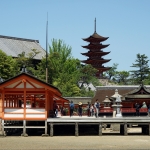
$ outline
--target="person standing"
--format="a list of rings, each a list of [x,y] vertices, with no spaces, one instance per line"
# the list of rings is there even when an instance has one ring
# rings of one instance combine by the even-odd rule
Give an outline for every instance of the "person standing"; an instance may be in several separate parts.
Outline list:
[[[148,115],[150,118],[150,103],[148,106]]]
[[[90,117],[90,107],[91,105],[88,101],[87,108],[87,116]]]
[[[100,101],[99,103],[97,98],[96,101],[94,104],[94,105],[96,112],[95,116],[96,114],[96,119],[99,115],[100,105]]]
[[[140,107],[140,106],[137,102],[135,105],[136,112],[136,116],[140,116],[140,111],[139,113]]]
[[[57,115],[57,111],[56,113],[57,108],[57,104],[56,101],[54,101],[53,106],[53,114],[55,118]]]
[[[82,104],[83,103],[79,102],[78,107],[78,113],[81,118],[82,116]]]
[[[74,106],[73,100],[72,102],[71,100],[70,107],[70,117],[73,116]]]
[[[94,109],[93,104],[91,104],[90,107],[90,116],[93,117]]]

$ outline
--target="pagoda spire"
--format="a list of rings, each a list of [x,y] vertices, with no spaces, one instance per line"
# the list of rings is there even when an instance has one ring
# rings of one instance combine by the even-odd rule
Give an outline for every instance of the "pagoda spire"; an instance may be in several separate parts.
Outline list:
[[[80,53],[83,55],[87,56],[88,58],[89,59],[85,60],[80,61],[86,64],[91,64],[94,68],[98,70],[98,73],[97,71],[96,75],[98,78],[103,78],[103,72],[104,72],[111,69],[111,67],[104,67],[104,65],[103,64],[108,62],[112,59],[104,59],[103,56],[104,56],[110,53],[111,52],[104,52],[103,49],[109,46],[109,44],[105,45],[107,44],[102,45],[104,44],[100,43],[108,39],[108,37],[104,37],[96,33],[96,19],[95,17],[94,24],[94,34],[90,36],[87,38],[83,38],[84,41],[89,42],[89,44],[85,46],[81,46],[84,48],[88,49],[88,52],[84,53]]]
[[[94,33],[96,33],[96,17],[95,20],[95,26]]]

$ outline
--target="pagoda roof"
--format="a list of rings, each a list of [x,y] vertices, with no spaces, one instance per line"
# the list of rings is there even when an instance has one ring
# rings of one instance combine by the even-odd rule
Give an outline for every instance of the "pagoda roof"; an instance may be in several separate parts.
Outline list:
[[[100,67],[91,65],[93,66],[93,67],[100,71],[106,71],[111,69],[113,67]]]
[[[110,61],[112,59],[89,59],[85,60],[81,61],[81,62],[89,64],[96,64],[101,63],[102,64]]]
[[[89,56],[103,56],[109,54],[110,52],[97,51],[93,52],[94,51],[90,51],[86,53],[81,53],[82,55]]]
[[[90,44],[86,46],[82,46],[83,48],[92,49],[100,49],[108,47],[110,44],[105,45],[99,44],[94,44],[90,43]]]
[[[104,37],[100,35],[95,32],[93,34],[87,38],[83,38],[84,42],[85,41],[91,42],[94,41],[97,42],[95,41],[100,42],[107,40],[109,37]]]

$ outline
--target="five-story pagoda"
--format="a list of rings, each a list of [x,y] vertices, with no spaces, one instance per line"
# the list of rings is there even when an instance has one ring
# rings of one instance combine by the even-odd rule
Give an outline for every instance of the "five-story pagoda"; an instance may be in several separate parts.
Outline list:
[[[82,40],[89,42],[90,42],[87,46],[83,46],[81,47],[85,48],[89,50],[87,53],[81,53],[81,54],[86,56],[89,57],[87,60],[80,61],[87,64],[90,64],[99,71],[97,72],[96,76],[99,78],[103,78],[103,72],[107,71],[108,70],[112,68],[110,67],[104,67],[104,65],[103,64],[110,61],[112,59],[104,59],[103,56],[104,56],[110,53],[111,52],[105,52],[101,49],[108,47],[109,45],[110,44],[104,45],[100,42],[102,42],[108,39],[108,37],[103,37],[96,33],[96,18],[95,21],[95,29],[94,34],[87,38],[85,38]]]

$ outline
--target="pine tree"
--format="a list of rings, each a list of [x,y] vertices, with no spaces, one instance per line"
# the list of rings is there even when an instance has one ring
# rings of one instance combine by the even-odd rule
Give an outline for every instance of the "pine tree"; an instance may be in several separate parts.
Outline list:
[[[149,75],[150,71],[148,63],[149,62],[148,58],[144,53],[143,55],[137,54],[137,60],[136,58],[135,63],[133,63],[131,67],[138,68],[135,70],[130,71],[131,73],[132,78],[134,79],[134,83],[136,84],[140,84],[142,82],[146,79],[147,79],[148,75]]]

